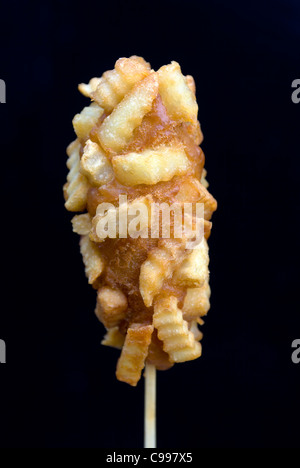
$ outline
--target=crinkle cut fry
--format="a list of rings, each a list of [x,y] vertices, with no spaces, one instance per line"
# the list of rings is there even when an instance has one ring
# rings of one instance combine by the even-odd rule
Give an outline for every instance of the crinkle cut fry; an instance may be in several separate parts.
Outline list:
[[[177,62],[174,61],[170,64],[162,67],[158,70],[159,82],[159,92],[162,98],[164,104],[168,112],[171,117],[180,121],[195,123],[197,122],[198,107],[192,85],[190,77],[188,80],[182,75],[180,67]]]
[[[80,173],[80,157],[79,152],[81,147],[80,143],[77,139],[76,141],[70,144],[67,150],[68,157],[67,164],[68,169],[69,167],[69,172],[67,176],[67,181],[64,187],[65,206],[68,211],[82,211],[85,209],[87,200],[87,194],[89,186],[86,177]]]
[[[80,113],[75,115],[72,122],[74,130],[78,138],[85,141],[88,137],[91,131],[98,121],[104,112],[102,108],[95,103],[93,103],[89,106],[84,108]]]
[[[80,169],[81,173],[85,175],[89,181],[92,186],[98,187],[105,184],[110,182],[114,177],[113,171],[109,160],[107,156],[100,146],[95,142],[88,139],[85,145],[83,150],[83,154],[80,160]]]
[[[71,219],[73,231],[74,232],[80,235],[89,235],[90,232],[92,228],[92,222],[91,217],[89,213],[83,213],[85,214],[76,215]]]
[[[155,149],[148,149],[138,153],[136,152],[127,153],[126,155],[118,155],[112,158],[112,164],[117,179],[124,185],[133,186],[141,184],[153,185],[162,181],[168,181],[177,175],[183,175],[188,172],[190,165],[183,146],[177,145],[167,146],[165,145]]]
[[[119,349],[122,349],[125,340],[125,336],[120,333],[119,328],[118,326],[114,326],[116,327],[108,328],[106,333],[102,341],[101,342],[102,345],[112,347]]]
[[[135,387],[140,378],[143,367],[144,369],[145,361],[147,356],[153,330],[153,325],[133,324],[128,328],[124,345],[119,359],[117,365],[116,376],[118,380],[125,382]]]
[[[80,249],[85,267],[85,272],[88,279],[89,284],[93,284],[96,280],[103,272],[105,263],[103,258],[99,250],[96,245],[90,240],[88,235],[83,235],[80,239]]]
[[[166,296],[162,295],[157,298],[154,305],[153,324],[157,331],[159,339],[163,342],[163,350],[169,354],[171,362],[183,362],[201,357],[201,347],[200,343],[196,341],[193,332],[188,329],[188,323],[183,319],[182,312],[177,306],[178,301],[176,297],[172,296]]]
[[[98,137],[101,144],[105,150],[117,153],[124,148],[131,138],[136,127],[140,125],[145,114],[151,110],[152,104],[158,93],[158,76],[153,72],[141,81],[137,83],[118,105],[114,109],[110,115],[106,118],[100,127],[98,133]]]
[[[115,65],[115,69],[105,72],[101,78],[93,77],[88,84],[81,83],[78,86],[79,91],[85,96],[93,99],[101,105],[106,111],[110,111],[113,106],[113,103],[117,103],[124,97],[125,93],[129,91],[130,86],[147,75],[146,70],[150,70],[150,65],[142,57],[132,56],[129,58],[122,58],[117,61]],[[99,84],[99,89],[97,89]]]
[[[199,244],[186,255],[182,262],[175,271],[173,277],[175,282],[179,284],[188,288],[195,288],[200,287],[208,280],[209,274],[208,266],[209,260],[207,240],[204,237]]]
[[[117,289],[113,289],[107,286],[104,286],[98,290],[97,297],[97,302],[96,306],[95,313],[99,320],[103,323],[106,328],[111,328],[119,325],[119,324],[126,316],[126,312],[128,308],[127,297],[121,292],[123,291]]]
[[[112,111],[137,82],[141,81],[144,78],[150,73],[150,66],[140,57],[133,56],[129,58],[122,58],[118,59],[113,70],[105,72],[97,84],[91,95],[94,100],[109,113]]]
[[[202,287],[198,288],[191,288],[187,289],[187,292],[185,297],[182,311],[184,319],[189,321],[194,320],[207,314],[210,307],[210,293],[211,295],[210,287],[208,281],[205,281]]]
[[[78,85],[78,88],[81,93],[86,97],[92,98],[92,93],[95,91],[100,80],[100,78],[94,77],[89,81],[89,83],[88,84],[82,83]]]
[[[151,307],[154,297],[159,293],[163,286],[164,280],[170,278],[173,272],[184,256],[186,243],[185,239],[165,239],[159,241],[158,247],[149,252],[148,257],[142,265],[140,270],[139,283],[139,288],[146,307]]]

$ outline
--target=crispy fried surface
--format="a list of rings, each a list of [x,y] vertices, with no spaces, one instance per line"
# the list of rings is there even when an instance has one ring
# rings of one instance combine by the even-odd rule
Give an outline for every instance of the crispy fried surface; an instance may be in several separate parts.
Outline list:
[[[210,220],[217,207],[217,202],[207,189],[204,153],[200,147],[203,137],[197,117],[198,107],[195,96],[196,89],[193,77],[183,75],[178,63],[173,62],[154,72],[144,58],[134,56],[117,60],[114,69],[104,73],[101,78],[92,78],[89,83],[79,85],[80,92],[94,101],[74,117],[73,124],[78,138],[67,149],[69,174],[64,189],[66,208],[70,211],[86,211],[72,219],[73,231],[81,235],[81,250],[89,282],[98,290],[96,315],[108,329],[102,344],[123,349],[117,367],[117,379],[136,386],[146,359],[160,369],[167,369],[177,362],[194,359],[201,354],[201,346],[198,342],[202,335],[196,326],[209,309],[208,254],[206,241],[198,252],[189,251],[185,240],[174,239],[174,214],[170,218],[170,239],[161,239],[163,223],[161,218],[158,239],[144,238],[131,238],[101,239],[96,236],[97,208],[101,203],[111,203],[118,209],[119,195],[126,195],[129,205],[143,198],[158,203],[204,203],[204,237],[209,238],[212,224]],[[191,222],[195,224],[194,213]]]
[[[163,349],[163,342],[158,338],[156,329],[154,329],[152,336],[151,342],[149,346],[148,351],[147,361],[151,364],[155,365],[158,370],[166,370],[172,367],[174,363],[171,362],[169,356]]]
[[[98,290],[97,299],[97,303],[95,311],[96,315],[106,328],[110,328],[118,326],[121,321],[125,319],[128,306],[127,299],[120,289],[113,289],[107,286],[104,286]]]
[[[119,359],[117,365],[116,375],[119,380],[127,383],[135,387],[140,378],[142,369],[144,368],[146,358],[148,354],[148,350],[151,340],[151,336],[153,332],[153,325],[133,324],[128,330],[126,336],[124,345]]]
[[[154,308],[153,323],[155,328],[157,329],[158,337],[163,342],[163,349],[169,356],[171,362],[182,362],[195,359],[201,355],[201,345],[196,341],[194,333],[188,329],[188,322],[183,319],[182,311],[178,308],[178,302],[175,297],[162,294],[156,300]]]

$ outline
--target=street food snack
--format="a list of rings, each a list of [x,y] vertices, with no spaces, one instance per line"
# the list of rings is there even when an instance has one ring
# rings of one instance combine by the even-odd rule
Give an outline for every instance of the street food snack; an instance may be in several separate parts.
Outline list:
[[[196,359],[201,355],[201,333],[198,327],[210,306],[208,238],[212,227],[211,218],[217,207],[217,202],[209,192],[204,165],[204,154],[200,147],[203,137],[197,115],[198,107],[195,95],[195,82],[190,75],[184,76],[177,61],[161,67],[156,73],[142,57],[133,56],[117,60],[114,69],[106,72],[99,78],[92,78],[89,83],[79,85],[80,92],[91,100],[90,104],[74,117],[73,123],[76,139],[67,148],[67,166],[69,170],[64,188],[65,208],[75,214],[72,220],[73,231],[80,236],[80,248],[88,282],[97,290],[96,315],[107,330],[101,344],[121,349],[116,372],[117,379],[135,386],[139,380],[144,366],[148,363],[163,371],[176,363]]]

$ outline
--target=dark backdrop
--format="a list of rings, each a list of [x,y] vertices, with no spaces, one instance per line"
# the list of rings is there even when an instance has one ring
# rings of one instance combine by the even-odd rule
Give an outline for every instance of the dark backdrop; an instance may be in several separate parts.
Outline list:
[[[7,344],[7,363],[0,366],[0,445],[4,447],[141,447],[143,438],[143,381],[135,389],[117,381],[114,374],[118,351],[100,346],[104,329],[94,315],[95,291],[87,285],[78,248],[78,238],[70,229],[71,214],[64,210],[61,187],[67,174],[65,148],[74,137],[71,119],[88,101],[77,92],[77,84],[112,68],[117,58],[134,54],[145,56],[155,69],[173,60],[180,62],[184,73],[195,76],[210,189],[219,202],[210,239],[212,306],[203,328],[203,358],[158,374],[158,447],[194,448],[199,447],[300,447],[300,366],[291,362],[291,342],[300,337],[298,240],[299,236],[299,144],[300,105],[291,103],[292,81],[299,77],[300,6],[297,0],[263,1],[152,1],[98,2],[45,1],[41,2],[4,2],[1,7],[0,77],[7,82],[7,103],[0,106],[0,123],[2,211],[2,296],[0,319],[0,336]]]

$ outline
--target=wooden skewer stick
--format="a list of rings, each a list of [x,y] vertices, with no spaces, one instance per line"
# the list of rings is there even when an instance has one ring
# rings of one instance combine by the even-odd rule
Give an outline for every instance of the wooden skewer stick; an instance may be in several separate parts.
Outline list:
[[[156,368],[154,365],[146,363],[145,370],[145,386],[144,421],[144,448],[156,448]]]

